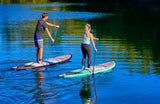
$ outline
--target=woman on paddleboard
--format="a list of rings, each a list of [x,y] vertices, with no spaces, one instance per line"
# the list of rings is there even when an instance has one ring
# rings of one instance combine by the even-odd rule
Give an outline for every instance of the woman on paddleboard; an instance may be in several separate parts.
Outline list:
[[[86,24],[85,27],[85,29],[83,33],[83,39],[81,44],[81,48],[83,56],[82,61],[82,69],[85,69],[84,64],[85,66],[86,54],[88,57],[88,70],[93,70],[90,68],[91,60],[91,54],[90,41],[91,39],[91,41],[96,52],[97,52],[96,45],[95,47],[94,38],[96,40],[100,40],[97,38],[93,37],[93,35],[91,32],[90,34],[91,26],[90,24]]]
[[[38,20],[36,28],[34,35],[34,40],[36,48],[37,46],[36,55],[36,60],[37,64],[39,62],[40,64],[44,63],[42,62],[43,50],[43,38],[44,32],[46,29],[46,31],[48,35],[51,39],[54,44],[54,40],[51,35],[48,29],[48,26],[50,26],[54,27],[59,28],[59,25],[55,25],[47,22],[44,20],[47,20],[49,15],[48,13],[43,13],[42,16],[42,18]],[[40,57],[38,61],[38,59],[39,53],[40,51]]]

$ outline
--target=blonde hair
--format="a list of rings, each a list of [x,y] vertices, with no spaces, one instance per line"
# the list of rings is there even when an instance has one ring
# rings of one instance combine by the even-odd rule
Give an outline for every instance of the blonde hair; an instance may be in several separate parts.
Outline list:
[[[85,26],[85,30],[87,34],[90,30],[91,28],[91,25],[90,24],[86,24]]]

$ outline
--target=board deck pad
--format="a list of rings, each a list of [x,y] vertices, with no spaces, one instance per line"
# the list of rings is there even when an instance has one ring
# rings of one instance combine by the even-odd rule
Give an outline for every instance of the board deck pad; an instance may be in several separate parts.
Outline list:
[[[69,54],[65,55],[56,57],[43,60],[43,62],[44,63],[40,64],[36,62],[31,62],[18,66],[10,68],[12,69],[18,70],[25,69],[29,69],[41,67],[52,65],[64,62],[70,60],[72,56],[71,54]]]
[[[86,70],[78,69],[72,71],[59,75],[59,77],[69,78],[76,77],[83,77],[88,75],[92,75],[93,74],[93,70],[89,70],[85,69]],[[110,71],[111,69],[115,67],[115,63],[116,62],[113,61],[109,62],[97,65],[94,66],[94,74],[98,74],[97,73]],[[93,69],[93,66],[90,67]]]

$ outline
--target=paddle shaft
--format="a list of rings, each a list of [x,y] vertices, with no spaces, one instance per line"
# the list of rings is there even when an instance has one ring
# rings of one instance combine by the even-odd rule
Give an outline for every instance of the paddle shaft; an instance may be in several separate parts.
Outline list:
[[[92,74],[94,75],[94,70],[96,57],[96,50],[95,52],[94,61]]]
[[[92,74],[94,75],[94,69],[95,65],[96,55],[97,52],[95,51],[94,61]],[[96,41],[96,43],[97,43],[97,42]],[[96,45],[97,47],[97,44]]]
[[[48,56],[47,62],[47,64],[51,53],[51,52],[53,44],[51,44],[50,52]],[[57,33],[58,27],[55,32],[54,39],[54,41]]]

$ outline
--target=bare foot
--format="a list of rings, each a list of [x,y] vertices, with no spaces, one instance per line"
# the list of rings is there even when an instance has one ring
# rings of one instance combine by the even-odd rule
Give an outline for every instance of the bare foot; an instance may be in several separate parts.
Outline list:
[[[84,66],[82,66],[82,70],[86,69],[84,67]]]
[[[45,62],[41,61],[39,61],[39,64],[45,64]]]
[[[88,68],[88,70],[92,70],[92,68]]]

